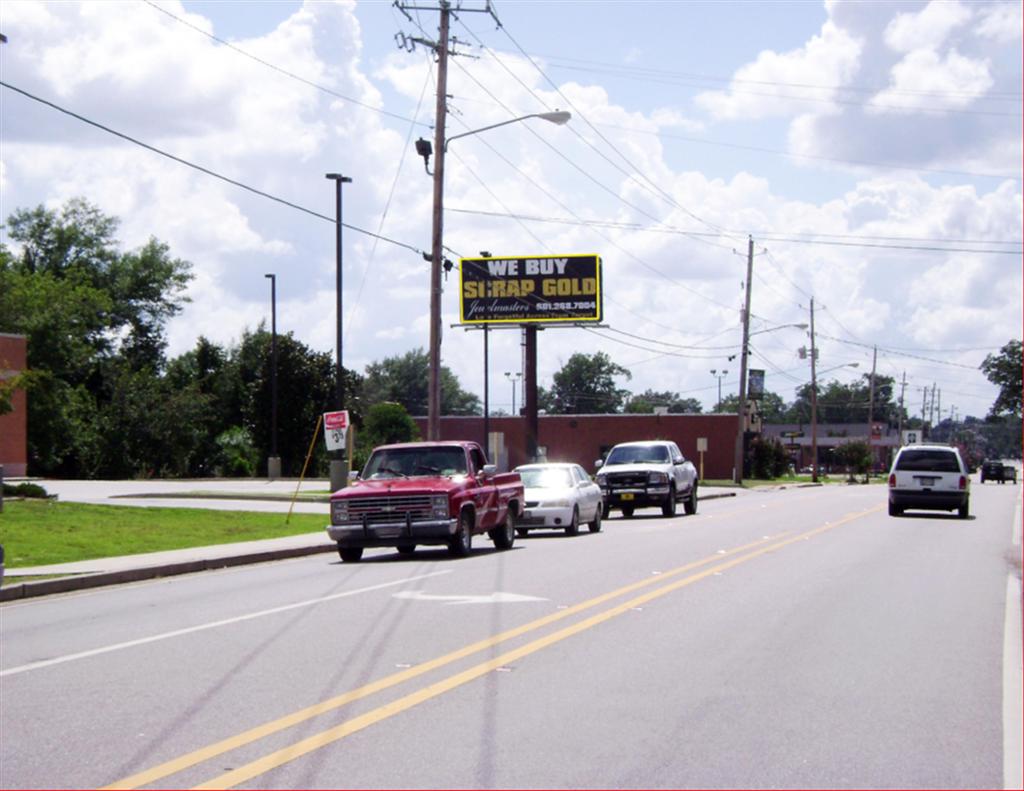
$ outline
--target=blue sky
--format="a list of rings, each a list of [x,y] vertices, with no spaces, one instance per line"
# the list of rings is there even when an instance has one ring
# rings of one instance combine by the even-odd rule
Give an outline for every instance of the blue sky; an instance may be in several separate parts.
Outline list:
[[[731,369],[722,392],[737,391],[740,308],[747,234],[755,237],[754,327],[752,367],[766,369],[766,387],[789,401],[810,371],[796,351],[809,343],[805,332],[780,325],[806,323],[813,295],[822,368],[846,382],[870,371],[872,347],[879,346],[879,374],[908,378],[907,403],[920,403],[922,387],[942,387],[944,409],[982,416],[996,394],[976,365],[1022,331],[1021,4],[1014,2],[494,2],[501,30],[489,14],[463,11],[451,27],[466,55],[453,60],[449,77],[448,136],[555,107],[574,113],[566,128],[530,120],[452,142],[446,175],[445,245],[460,255],[600,253],[605,267],[605,328],[543,332],[538,363],[543,387],[574,351],[604,351],[632,372],[628,390],[671,390],[713,405],[718,386],[709,369]],[[323,174],[338,171],[354,178],[345,188],[345,222],[386,238],[345,231],[345,362],[353,369],[427,344],[429,267],[416,251],[430,249],[431,190],[411,141],[432,135],[435,72],[425,49],[400,50],[395,36],[436,38],[437,12],[411,12],[411,22],[388,2],[10,2],[0,5],[3,81],[152,145],[320,214],[333,217],[335,196]],[[192,304],[168,329],[171,355],[190,349],[200,334],[228,344],[269,316],[265,272],[278,272],[278,326],[319,350],[334,350],[334,236],[330,223],[210,178],[3,89],[0,108],[2,213],[82,195],[122,220],[121,237],[130,248],[155,235],[194,265]],[[458,328],[458,284],[453,276],[444,289],[444,359],[466,388],[483,395],[481,336]],[[491,401],[496,410],[512,407],[504,372],[521,368],[518,334],[507,330],[492,340]]]

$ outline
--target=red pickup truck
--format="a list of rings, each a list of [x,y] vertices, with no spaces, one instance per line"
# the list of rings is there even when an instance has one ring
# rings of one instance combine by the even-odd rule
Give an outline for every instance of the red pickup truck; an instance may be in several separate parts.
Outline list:
[[[359,562],[366,547],[396,547],[400,554],[411,554],[418,545],[446,545],[453,556],[464,557],[470,553],[473,535],[487,533],[498,549],[510,549],[514,543],[516,518],[523,512],[524,490],[518,473],[496,473],[496,467],[488,464],[482,449],[476,442],[420,442],[380,446],[373,451],[361,474],[355,475],[350,485],[332,494],[330,508],[331,521],[327,533],[337,544],[340,557],[345,562]]]

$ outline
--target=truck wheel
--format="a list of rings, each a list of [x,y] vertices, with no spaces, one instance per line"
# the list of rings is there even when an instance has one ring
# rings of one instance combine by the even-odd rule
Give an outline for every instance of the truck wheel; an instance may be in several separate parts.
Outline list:
[[[458,530],[448,543],[449,554],[456,557],[465,557],[470,554],[472,546],[472,530],[473,526],[472,517],[468,512],[464,512],[460,517]]]
[[[568,536],[574,536],[579,534],[579,510],[575,506],[571,518],[570,524],[565,527],[565,534]]]
[[[604,510],[604,506],[599,506],[595,511],[594,519],[588,525],[589,532],[595,533],[600,532],[602,528],[602,519]]]
[[[511,549],[514,543],[516,534],[515,523],[515,517],[512,511],[508,510],[506,515],[505,524],[489,532],[491,538],[495,545],[496,549],[503,550]]]
[[[695,482],[692,489],[690,497],[684,501],[684,512],[688,515],[696,514],[698,501],[698,491],[696,482]]]
[[[346,563],[353,563],[358,562],[361,560],[363,553],[363,547],[343,547],[339,544],[338,549],[339,555],[342,561]]]
[[[516,534],[520,537],[526,537],[529,533],[528,529],[524,528],[516,528]]]
[[[416,548],[416,544],[401,544],[396,547],[399,554],[408,556],[414,554]]]
[[[673,517],[676,513],[676,491],[674,485],[672,485],[666,500],[662,504],[662,512],[664,517]]]
[[[601,507],[601,512],[602,518],[608,518],[610,514],[610,507],[607,503],[603,503]]]
[[[622,506],[622,512],[624,517],[628,519],[633,517],[634,511],[634,506],[631,505],[627,506]]]

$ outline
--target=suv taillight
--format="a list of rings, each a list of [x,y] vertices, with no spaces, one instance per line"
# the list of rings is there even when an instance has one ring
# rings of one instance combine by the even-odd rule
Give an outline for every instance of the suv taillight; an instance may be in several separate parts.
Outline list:
[[[896,477],[894,473],[890,473],[888,484],[890,488],[895,488],[896,484]]]
[[[961,475],[959,479],[959,489],[964,491],[967,487],[967,480],[966,476]]]

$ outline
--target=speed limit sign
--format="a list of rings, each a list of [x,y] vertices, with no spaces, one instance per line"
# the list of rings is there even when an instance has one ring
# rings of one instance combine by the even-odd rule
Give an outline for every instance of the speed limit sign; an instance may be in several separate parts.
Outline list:
[[[324,413],[323,417],[324,423],[324,431],[326,447],[328,451],[344,450],[346,446],[346,439],[349,422],[348,410],[339,411]]]

